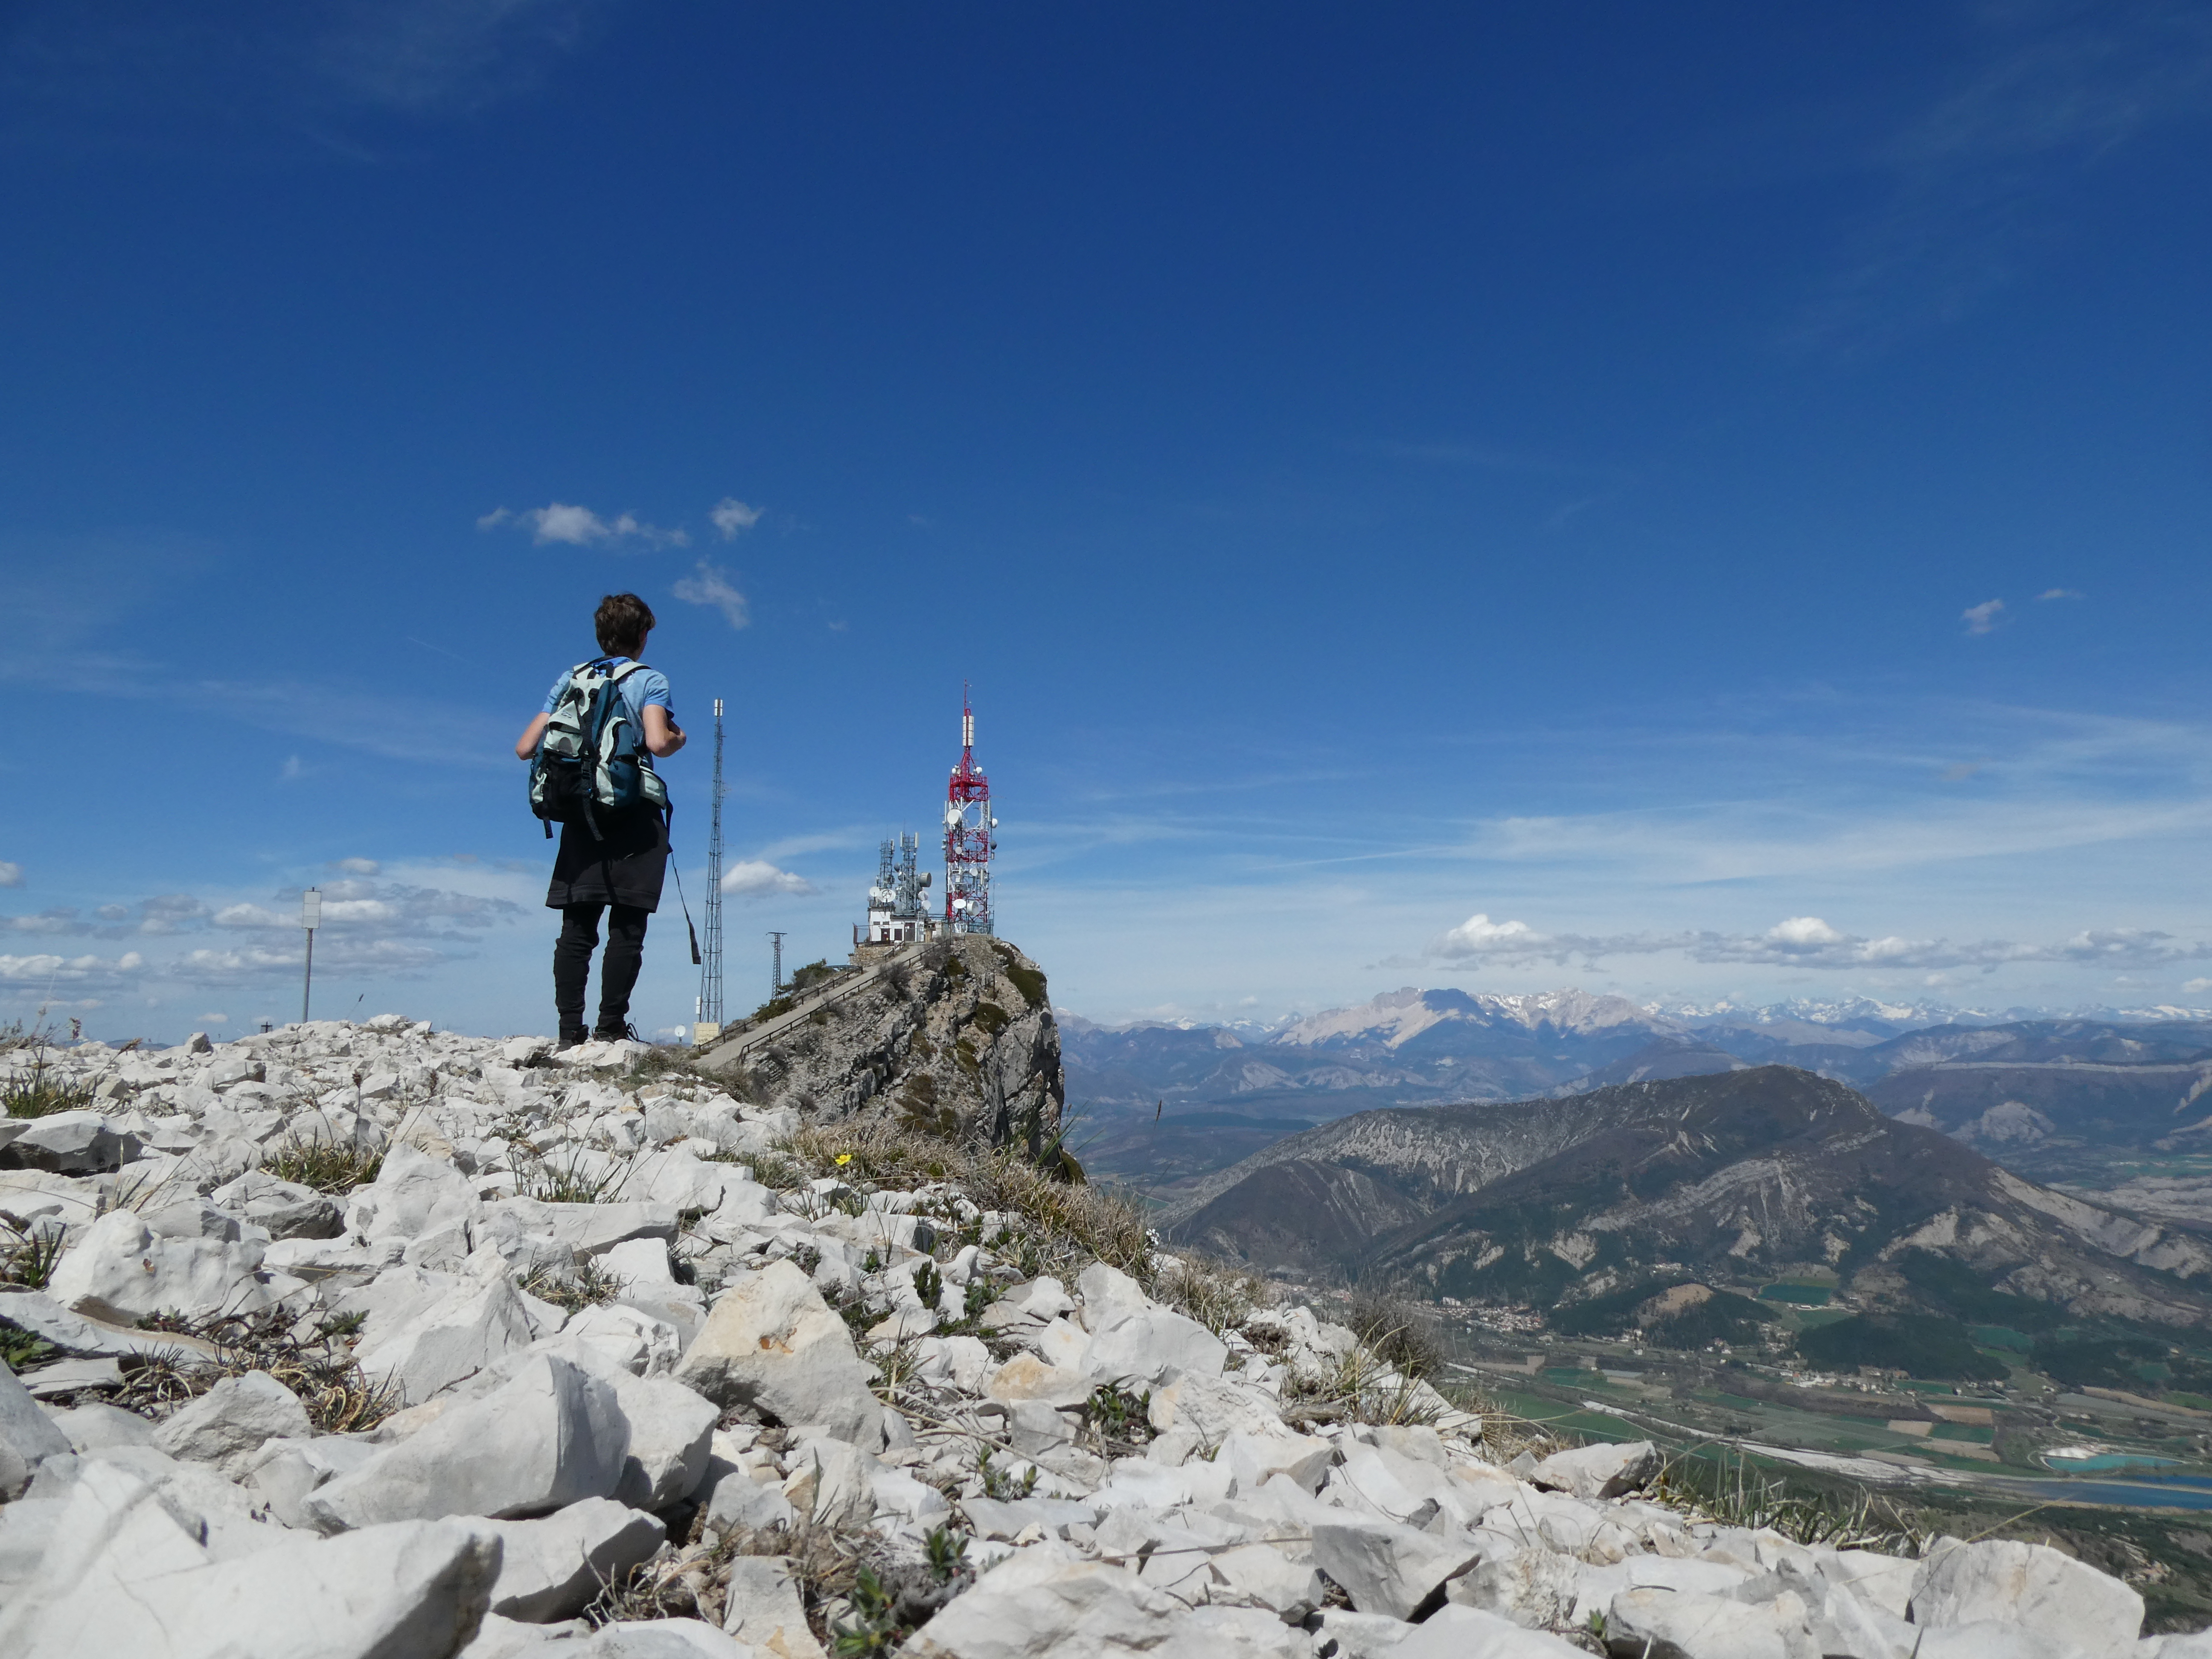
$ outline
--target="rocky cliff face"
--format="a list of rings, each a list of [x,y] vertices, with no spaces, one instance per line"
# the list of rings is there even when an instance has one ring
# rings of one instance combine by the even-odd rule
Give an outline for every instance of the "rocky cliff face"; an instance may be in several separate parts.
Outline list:
[[[967,1145],[1049,1145],[1060,1131],[1065,1099],[1059,1031],[1048,1005],[1046,976],[1035,963],[1004,940],[963,936],[930,943],[839,976],[792,999],[790,1008],[767,1020],[734,1029],[698,1056],[701,1068],[724,1076],[764,1104],[790,1108],[804,1120],[836,1122],[861,1111],[889,1109],[907,1122]]]

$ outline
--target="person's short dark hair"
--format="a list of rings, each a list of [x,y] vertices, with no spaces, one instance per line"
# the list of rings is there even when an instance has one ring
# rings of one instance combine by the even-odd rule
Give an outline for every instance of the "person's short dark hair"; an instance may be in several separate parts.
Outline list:
[[[609,654],[627,653],[639,647],[647,632],[656,625],[656,617],[647,604],[635,593],[625,592],[604,596],[593,617],[599,648]]]

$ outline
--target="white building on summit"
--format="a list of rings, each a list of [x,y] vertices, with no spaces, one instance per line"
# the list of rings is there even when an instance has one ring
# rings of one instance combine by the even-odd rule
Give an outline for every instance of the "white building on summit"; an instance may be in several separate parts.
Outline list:
[[[933,884],[933,872],[918,870],[919,836],[908,833],[881,842],[878,875],[870,890],[865,936],[856,928],[854,945],[902,945],[920,941],[932,935],[931,920],[924,908],[924,893]]]

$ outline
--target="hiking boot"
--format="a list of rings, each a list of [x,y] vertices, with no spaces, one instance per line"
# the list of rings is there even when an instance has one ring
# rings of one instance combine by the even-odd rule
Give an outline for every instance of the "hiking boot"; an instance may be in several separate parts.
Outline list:
[[[608,1042],[631,1041],[642,1041],[633,1024],[624,1024],[611,1027],[603,1023],[591,1032],[592,1040]]]
[[[582,1027],[563,1029],[560,1033],[553,1051],[556,1054],[566,1051],[580,1045],[588,1040],[588,1034]]]

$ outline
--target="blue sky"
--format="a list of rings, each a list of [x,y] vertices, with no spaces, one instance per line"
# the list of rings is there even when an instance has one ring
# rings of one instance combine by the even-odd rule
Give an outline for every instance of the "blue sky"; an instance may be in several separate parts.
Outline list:
[[[729,703],[732,1004],[765,992],[768,928],[805,959],[842,948],[884,833],[933,824],[969,679],[1001,816],[1000,928],[1048,967],[1057,1001],[1091,1016],[1275,1017],[1412,983],[1749,1000],[1863,994],[1988,1006],[2212,1003],[2212,753],[2203,623],[2211,593],[2212,15],[2202,5],[680,7],[506,0],[90,8],[27,0],[0,27],[0,562],[9,596],[0,1018],[49,1006],[110,1037],[294,1013],[302,884],[334,895],[318,951],[319,1012],[401,1008],[470,1030],[550,1030],[545,852],[507,748],[608,590],[636,588],[664,618],[651,649],[695,732],[715,695]],[[686,1021],[696,988],[678,916],[650,939],[638,1023]],[[707,820],[704,743],[669,763],[682,867],[697,913]]]

